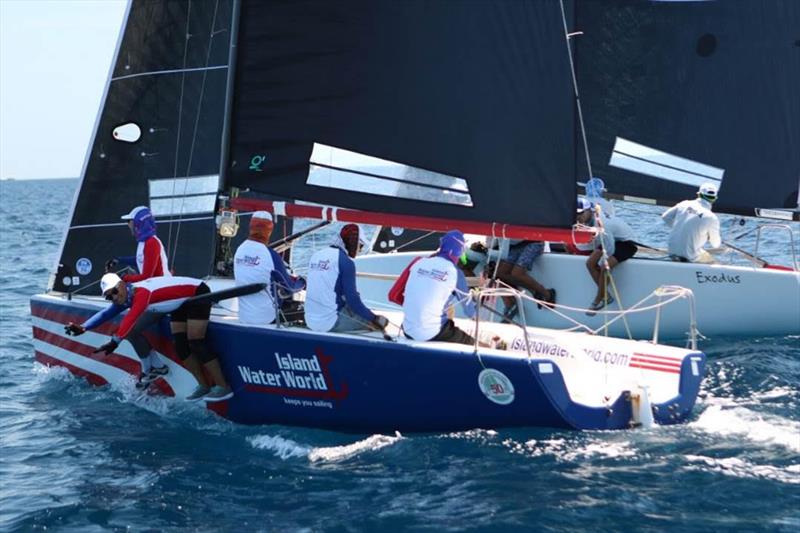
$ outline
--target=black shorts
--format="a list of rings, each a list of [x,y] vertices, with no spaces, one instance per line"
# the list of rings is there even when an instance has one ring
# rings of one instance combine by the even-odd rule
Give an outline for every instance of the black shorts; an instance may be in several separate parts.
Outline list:
[[[433,341],[449,342],[470,345],[474,345],[475,341],[474,338],[462,330],[455,326],[453,319],[448,319],[438,334],[430,340]]]
[[[615,241],[615,252],[611,255],[617,260],[618,264],[634,256],[638,249],[636,245],[633,241]]]
[[[187,302],[171,313],[171,322],[185,322],[188,320],[209,320],[212,304],[211,300],[196,302]],[[210,293],[210,289],[205,283],[201,283],[196,289],[195,296],[198,296]]]

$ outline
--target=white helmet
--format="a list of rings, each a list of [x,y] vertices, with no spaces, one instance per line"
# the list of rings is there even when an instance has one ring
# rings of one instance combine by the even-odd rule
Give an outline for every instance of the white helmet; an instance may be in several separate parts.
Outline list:
[[[118,275],[114,273],[107,273],[101,277],[100,283],[101,293],[104,294],[110,289],[114,288],[117,285],[122,281]]]
[[[708,182],[701,184],[697,194],[712,202],[716,200],[718,196],[718,188],[716,184]]]

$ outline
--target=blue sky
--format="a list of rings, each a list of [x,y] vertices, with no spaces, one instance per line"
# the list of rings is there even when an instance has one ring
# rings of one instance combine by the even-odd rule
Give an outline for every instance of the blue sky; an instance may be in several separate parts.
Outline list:
[[[125,0],[0,0],[0,177],[20,179],[57,177],[76,177],[80,174],[117,40],[126,4]]]

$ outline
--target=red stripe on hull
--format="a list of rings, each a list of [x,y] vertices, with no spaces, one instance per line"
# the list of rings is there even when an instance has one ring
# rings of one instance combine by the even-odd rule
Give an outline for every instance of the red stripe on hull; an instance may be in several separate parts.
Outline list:
[[[61,324],[66,324],[70,322],[77,323],[81,323],[85,321],[85,317],[68,313],[42,305],[33,305],[31,313],[33,316]],[[180,363],[175,352],[172,342],[168,339],[157,335],[151,332],[145,332],[144,336],[153,348],[162,354],[166,355],[176,363]],[[99,326],[91,331],[109,336],[113,335],[117,331],[117,327],[112,321]]]
[[[674,357],[663,356],[641,353],[633,353],[633,356],[642,358],[656,360],[660,360],[669,363],[675,364],[679,366],[682,362],[682,359],[677,359]]]
[[[680,369],[653,366],[642,363],[631,363],[628,367],[635,368],[641,368],[641,369],[657,371],[669,373],[680,374]]]
[[[666,363],[659,361],[655,361],[648,359],[644,358],[632,357],[630,362],[637,364],[642,364],[649,365],[655,367],[667,369],[680,371],[681,365],[679,364],[674,364]]]
[[[99,386],[106,385],[108,382],[103,377],[88,371],[52,357],[39,351],[35,351],[35,359],[42,364],[49,367],[63,367],[68,369],[74,375],[84,378],[93,385]]]
[[[86,358],[121,369],[135,376],[139,375],[141,370],[141,366],[138,362],[124,356],[113,353],[109,355],[105,355],[102,353],[93,353],[94,347],[80,343],[68,338],[60,336],[43,329],[34,326],[33,329],[34,338],[41,340],[59,348],[63,349]]]

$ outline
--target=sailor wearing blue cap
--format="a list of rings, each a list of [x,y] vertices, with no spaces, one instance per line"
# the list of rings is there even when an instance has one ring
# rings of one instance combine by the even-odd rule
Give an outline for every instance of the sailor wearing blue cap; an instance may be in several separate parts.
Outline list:
[[[451,230],[441,238],[439,250],[431,257],[423,258],[412,265],[405,288],[403,308],[404,314],[403,330],[406,336],[415,340],[429,340],[473,345],[475,341],[472,336],[455,326],[453,320],[448,317],[448,310],[456,303],[460,301],[467,316],[474,316],[475,310],[474,302],[468,299],[469,290],[463,272],[456,267],[465,252],[465,238],[461,231]]]

